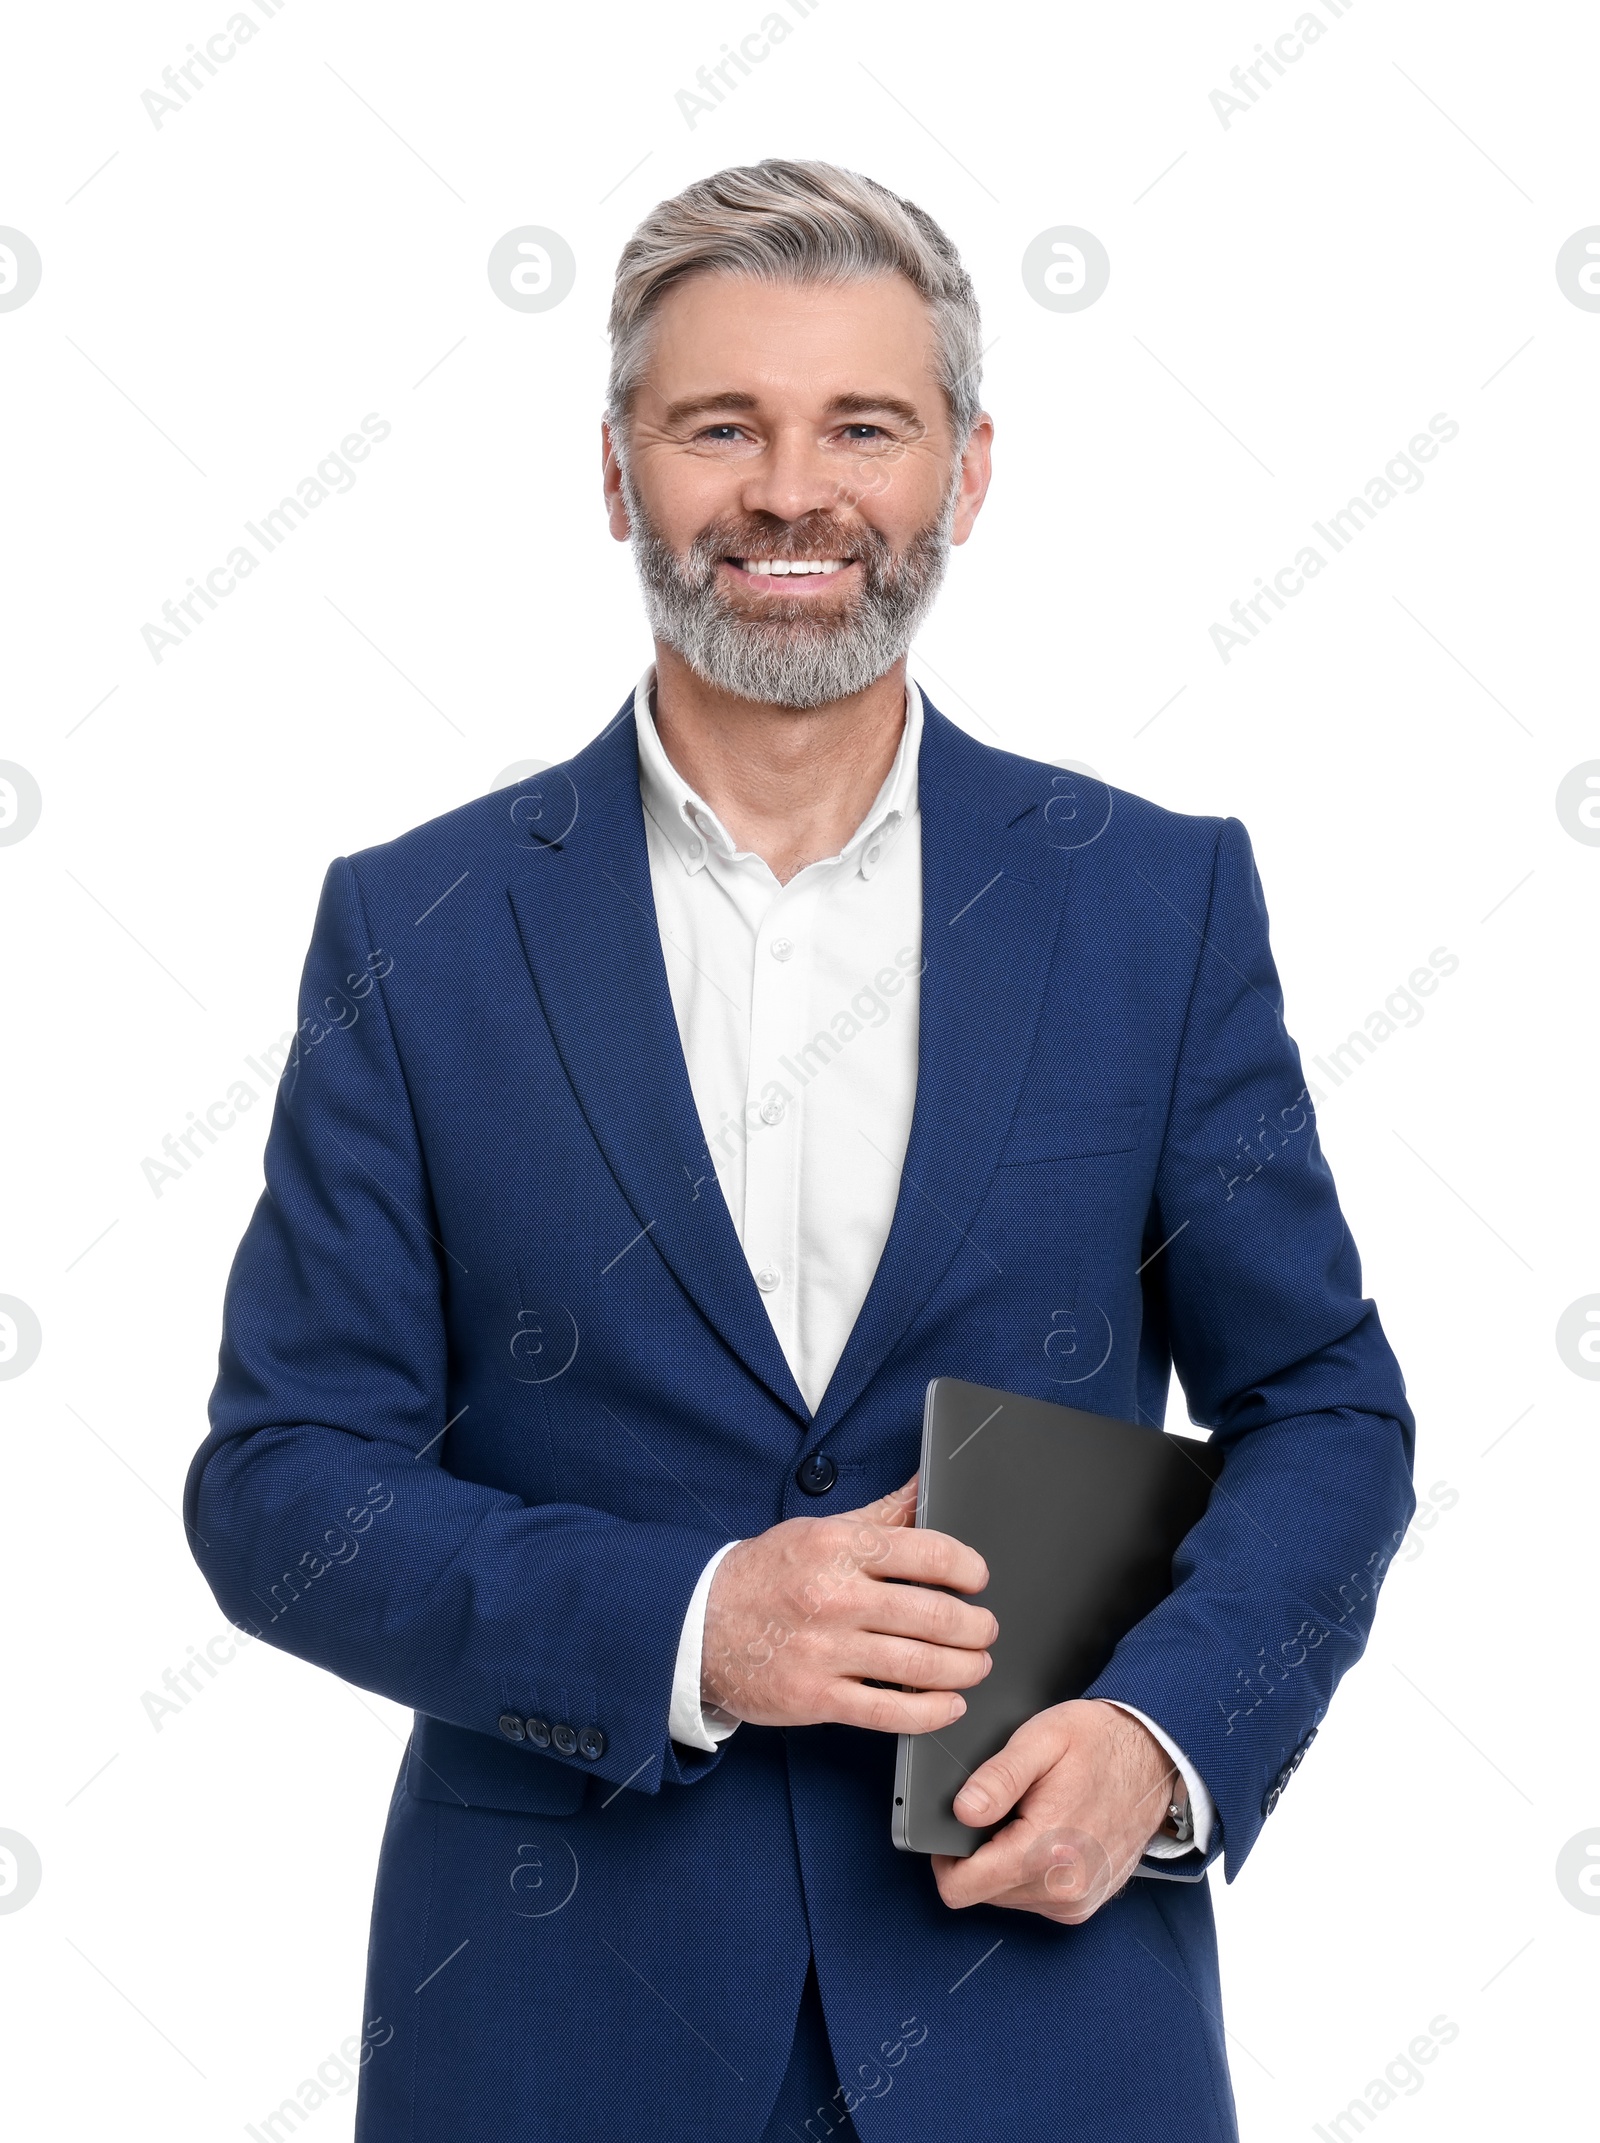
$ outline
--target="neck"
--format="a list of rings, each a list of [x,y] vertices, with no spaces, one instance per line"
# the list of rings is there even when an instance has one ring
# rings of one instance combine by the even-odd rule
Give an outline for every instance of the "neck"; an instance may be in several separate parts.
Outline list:
[[[890,770],[903,733],[906,691],[904,657],[861,693],[812,709],[790,709],[754,702],[720,691],[696,675],[672,648],[656,643],[655,724],[662,745],[675,770],[712,807],[739,847],[760,855],[782,884],[811,861],[836,855],[856,831]]]

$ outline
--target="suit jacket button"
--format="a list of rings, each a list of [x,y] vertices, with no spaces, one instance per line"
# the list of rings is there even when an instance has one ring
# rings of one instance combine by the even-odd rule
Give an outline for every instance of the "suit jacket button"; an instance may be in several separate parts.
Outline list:
[[[509,1739],[516,1741],[522,1741],[525,1733],[524,1722],[518,1715],[507,1713],[501,1715],[498,1722],[500,1732]]]
[[[1264,1817],[1269,1816],[1275,1809],[1281,1797],[1281,1787],[1275,1784],[1269,1791],[1262,1804],[1262,1812]]]
[[[542,1718],[530,1717],[526,1722],[526,1735],[528,1740],[539,1748],[548,1748],[552,1739],[550,1726]]]
[[[801,1463],[796,1472],[795,1478],[800,1488],[810,1495],[819,1496],[829,1492],[837,1478],[837,1467],[831,1458],[821,1453],[813,1453]]]
[[[550,1738],[557,1750],[564,1754],[569,1755],[575,1752],[577,1747],[577,1736],[573,1728],[564,1721],[551,1726]]]
[[[607,1743],[607,1737],[599,1727],[589,1726],[582,1730],[578,1737],[578,1750],[583,1757],[592,1761],[597,1760],[604,1754]]]

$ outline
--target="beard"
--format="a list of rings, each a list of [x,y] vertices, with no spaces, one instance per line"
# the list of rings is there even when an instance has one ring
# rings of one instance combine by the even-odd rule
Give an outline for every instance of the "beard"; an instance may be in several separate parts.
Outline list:
[[[905,656],[943,581],[962,473],[958,462],[938,513],[897,555],[881,532],[862,522],[846,530],[821,512],[790,523],[769,515],[718,521],[701,530],[681,559],[659,532],[640,503],[624,464],[620,482],[648,619],[656,639],[672,648],[710,686],[741,699],[798,710],[816,708],[863,692]],[[759,597],[760,615],[750,615],[718,584],[717,565],[725,559],[854,559],[862,564],[861,584],[847,605],[826,610],[816,598]]]

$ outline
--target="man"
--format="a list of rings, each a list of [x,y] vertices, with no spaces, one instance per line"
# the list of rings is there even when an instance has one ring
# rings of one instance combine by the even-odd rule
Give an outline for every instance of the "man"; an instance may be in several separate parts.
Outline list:
[[[552,2138],[1217,2139],[1235,2137],[1206,1869],[1236,1874],[1368,1633],[1380,1579],[1410,1517],[1413,1419],[1337,1203],[1281,1002],[1249,840],[1237,820],[1189,817],[968,739],[906,679],[907,647],[987,489],[993,426],[978,405],[978,311],[951,244],[920,209],[837,167],[775,161],[705,180],[647,217],[618,266],[603,473],[613,534],[635,545],[656,659],[602,734],[565,764],[330,869],[255,1213],[231,1275],[212,1432],[191,1470],[186,1511],[203,1567],[234,1620],[417,1713],[377,1878],[366,2014],[385,2022],[363,2076],[357,2132],[370,2143]],[[969,1595],[988,1579],[975,1552],[911,1523],[924,1386],[950,1374],[1160,1427],[1175,1364],[1193,1417],[1226,1445],[1223,1479],[1177,1561],[1173,1594],[1126,1638],[1091,1689],[1029,1721],[956,1803],[995,1836],[965,1860],[897,1853],[889,1837],[895,1736],[947,1725],[1007,1634]]]

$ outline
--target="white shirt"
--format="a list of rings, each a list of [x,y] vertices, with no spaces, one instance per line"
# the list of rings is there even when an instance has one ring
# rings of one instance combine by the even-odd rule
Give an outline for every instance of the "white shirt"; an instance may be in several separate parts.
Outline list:
[[[916,684],[908,682],[905,724],[894,762],[862,822],[837,856],[810,862],[781,885],[764,859],[738,846],[709,805],[677,773],[660,742],[651,713],[653,664],[636,686],[634,711],[651,881],[675,1017],[711,1164],[782,1350],[809,1409],[816,1412],[861,1309],[889,1233],[913,1114],[917,1077],[922,921],[921,842],[916,778],[924,710]],[[706,1714],[700,1699],[703,1629],[712,1578],[729,1542],[707,1562],[688,1606],[677,1657],[668,1732],[683,1745],[710,1751],[737,1726]],[[1199,1852],[1207,1845],[1215,1810],[1204,1785],[1175,1745],[1144,1715],[1124,1706],[1145,1724],[1179,1767],[1188,1787]],[[1147,1850],[1171,1858],[1192,1849],[1159,1839]]]

